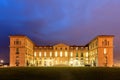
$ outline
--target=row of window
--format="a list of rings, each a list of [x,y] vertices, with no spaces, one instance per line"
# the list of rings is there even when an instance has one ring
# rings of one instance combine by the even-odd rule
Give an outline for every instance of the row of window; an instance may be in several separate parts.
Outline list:
[[[106,40],[102,41],[102,46],[109,46],[109,41],[105,39]]]
[[[91,49],[95,48],[98,44],[98,41],[95,41],[95,42],[91,44],[89,48]],[[105,40],[102,41],[102,46],[109,46],[109,41],[105,39]]]
[[[16,54],[19,54],[19,48],[16,48]],[[68,52],[66,51],[64,55],[66,57],[68,57]],[[56,58],[58,56],[58,52],[56,50],[55,55]],[[63,52],[61,50],[60,55],[61,58],[63,56]],[[72,53],[71,51],[70,56],[73,57],[73,52]],[[42,55],[41,51],[39,54],[40,58]],[[44,54],[45,58],[47,54],[45,51]],[[52,57],[52,52],[50,52],[50,57]],[[36,56],[37,55],[35,51],[34,56]],[[78,57],[78,53],[76,53],[76,57]],[[81,57],[83,57],[83,53],[81,53]],[[86,53],[86,57],[88,57],[88,53]]]
[[[61,50],[60,55],[60,57],[64,57],[62,56],[68,57],[68,52],[65,52],[63,56],[63,52]],[[58,57],[58,52],[56,51],[54,55],[56,56],[54,57]],[[39,57],[43,56],[42,55],[41,51],[40,53],[39,51]],[[44,57],[48,56],[47,55],[46,51],[45,53],[44,51]],[[51,51],[49,55],[51,58],[53,54],[52,53]],[[73,52],[71,52],[70,55],[70,57],[73,57]],[[34,54],[35,58],[37,55],[36,51]],[[83,54],[83,53],[81,53],[81,57],[85,56]],[[78,53],[76,53],[76,57],[78,57]],[[86,57],[88,57],[88,53],[87,52]]]

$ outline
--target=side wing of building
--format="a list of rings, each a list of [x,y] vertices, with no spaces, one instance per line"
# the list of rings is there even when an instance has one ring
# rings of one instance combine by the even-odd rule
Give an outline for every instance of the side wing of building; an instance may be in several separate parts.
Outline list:
[[[27,64],[31,64],[32,66],[33,62],[33,49],[34,45],[30,39],[25,36],[21,36],[15,35],[14,36],[10,36],[10,47],[9,45],[10,49],[10,66],[26,66]]]
[[[114,41],[114,36],[112,35],[101,35],[99,36],[98,36],[94,39],[88,44],[89,48],[89,63],[93,65],[91,66],[95,66],[104,67],[102,66],[112,67],[113,65],[113,50],[114,46],[113,41],[114,43],[113,39]]]

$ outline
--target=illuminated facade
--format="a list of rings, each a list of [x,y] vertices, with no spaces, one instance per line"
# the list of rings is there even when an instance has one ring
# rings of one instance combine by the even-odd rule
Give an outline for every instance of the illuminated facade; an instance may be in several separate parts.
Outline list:
[[[75,66],[92,66],[103,67],[105,66],[112,67],[113,63],[113,42],[114,36],[112,35],[100,35],[95,38],[88,43],[87,45],[83,46],[71,46],[61,43],[57,44],[53,46],[36,46],[27,36],[17,35],[12,35],[14,36],[10,36],[10,66]]]

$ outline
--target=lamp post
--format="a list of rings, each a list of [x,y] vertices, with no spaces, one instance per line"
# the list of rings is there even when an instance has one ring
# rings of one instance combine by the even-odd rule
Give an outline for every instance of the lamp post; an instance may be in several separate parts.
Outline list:
[[[4,60],[0,60],[0,63],[3,67]]]

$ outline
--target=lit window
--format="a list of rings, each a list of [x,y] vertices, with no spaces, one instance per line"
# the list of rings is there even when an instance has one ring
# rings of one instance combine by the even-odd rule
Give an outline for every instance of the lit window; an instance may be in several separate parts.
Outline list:
[[[56,50],[55,55],[56,58],[58,55]]]
[[[69,56],[68,55],[67,50],[65,53],[65,57]]]
[[[50,58],[52,56],[52,52],[50,52]]]
[[[76,47],[76,50],[78,50],[78,47]]]
[[[71,52],[71,57],[73,57],[73,52]]]
[[[46,57],[46,52],[44,52],[44,57]]]
[[[86,57],[88,57],[88,52],[86,52]]]
[[[34,56],[36,57],[36,52],[34,52]]]
[[[85,59],[88,61],[88,58]]]
[[[41,57],[41,52],[39,52],[39,56]]]
[[[62,50],[60,53],[60,57],[62,57]]]
[[[107,52],[106,48],[104,48],[104,54],[108,53]]]

